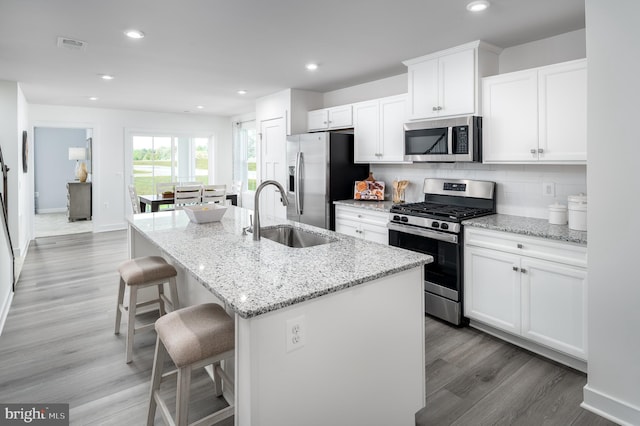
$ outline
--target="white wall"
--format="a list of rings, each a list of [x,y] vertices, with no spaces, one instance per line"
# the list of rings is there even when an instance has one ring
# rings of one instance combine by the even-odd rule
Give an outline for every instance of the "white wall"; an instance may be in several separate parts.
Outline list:
[[[125,175],[125,132],[130,129],[165,132],[209,134],[214,136],[214,153],[215,159],[214,180],[230,186],[232,182],[231,169],[231,128],[228,117],[221,117],[191,114],[175,114],[105,109],[41,105],[30,105],[30,127],[69,127],[93,129],[93,219],[95,232],[126,228],[126,220],[128,197],[124,195],[128,179]]]
[[[333,91],[324,93],[324,107],[329,107],[364,101],[384,97],[407,93],[408,89],[408,78],[406,73],[370,82]]]
[[[586,50],[585,29],[581,29],[556,36],[504,49],[501,53],[499,59],[499,72],[504,73],[553,64],[586,57]]]
[[[587,172],[589,191],[588,224],[589,241],[588,326],[588,383],[584,390],[585,407],[622,424],[640,425],[640,278],[634,265],[638,262],[638,243],[640,239],[640,221],[635,217],[640,207],[638,196],[640,146],[636,122],[640,114],[638,95],[640,91],[640,57],[637,44],[640,39],[640,28],[637,24],[637,18],[640,14],[640,2],[633,0],[586,0],[587,48],[589,65],[588,88],[588,144],[589,156]],[[620,212],[629,218],[621,221],[621,226],[612,226],[612,212]]]

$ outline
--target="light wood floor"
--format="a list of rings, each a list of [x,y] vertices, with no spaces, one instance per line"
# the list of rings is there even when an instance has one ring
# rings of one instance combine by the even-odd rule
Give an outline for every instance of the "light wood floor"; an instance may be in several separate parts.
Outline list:
[[[124,335],[113,335],[117,286],[117,265],[127,257],[126,232],[120,231],[98,234],[83,234],[38,238],[30,247],[4,331],[0,338],[0,402],[31,402],[70,403],[71,425],[141,425],[145,423],[149,383],[155,337],[151,334],[137,335],[133,363],[124,363]],[[580,408],[585,375],[539,357],[470,328],[458,329],[426,317],[427,408],[416,417],[417,425],[609,425],[613,424]],[[190,421],[225,405],[223,401],[212,396],[212,385],[205,373],[195,374]],[[164,388],[167,395],[175,393],[169,381]],[[221,425],[233,425],[233,419],[229,419]],[[164,424],[157,414],[156,425]]]

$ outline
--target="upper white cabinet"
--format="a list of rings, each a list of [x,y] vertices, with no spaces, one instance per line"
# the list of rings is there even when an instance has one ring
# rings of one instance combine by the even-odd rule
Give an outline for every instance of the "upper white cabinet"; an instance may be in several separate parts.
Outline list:
[[[584,164],[586,160],[586,137],[587,121],[586,98],[587,90],[586,83],[587,73],[586,60],[578,60],[529,70],[483,78],[483,158],[485,163],[551,163]]]
[[[364,163],[393,163],[404,162],[404,132],[403,125],[406,120],[407,95],[399,95],[353,104],[354,144],[354,161]]]
[[[308,130],[313,131],[348,128],[353,127],[352,105],[345,105],[334,107],[311,111],[308,112]]]
[[[502,49],[477,41],[450,49],[403,62],[408,68],[408,89],[409,93],[408,110],[408,118],[412,120],[473,114],[480,115],[480,106],[479,77],[496,74],[498,70],[498,55]]]

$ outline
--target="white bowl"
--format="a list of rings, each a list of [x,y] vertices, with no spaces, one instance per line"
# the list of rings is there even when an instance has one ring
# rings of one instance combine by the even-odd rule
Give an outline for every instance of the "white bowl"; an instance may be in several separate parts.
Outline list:
[[[224,215],[228,207],[215,204],[208,204],[206,205],[196,205],[184,206],[183,208],[185,212],[191,221],[195,223],[206,223],[220,221]]]

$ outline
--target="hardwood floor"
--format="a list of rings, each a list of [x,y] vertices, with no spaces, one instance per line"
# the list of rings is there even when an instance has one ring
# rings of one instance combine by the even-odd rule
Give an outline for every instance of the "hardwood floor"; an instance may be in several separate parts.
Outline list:
[[[26,258],[5,328],[0,338],[0,402],[29,402],[70,403],[71,425],[140,425],[145,423],[155,335],[145,334],[136,336],[133,363],[124,363],[124,333],[117,337],[113,333],[118,276],[116,270],[118,264],[127,258],[126,231],[95,234],[90,233],[41,238],[32,243]],[[614,424],[579,408],[586,376],[470,328],[458,329],[426,317],[427,407],[416,416],[416,425],[607,425]],[[203,371],[194,376],[190,421],[227,404],[213,396],[212,382]],[[167,395],[173,395],[175,389],[170,381],[163,388]],[[233,425],[233,419],[229,419],[221,425]],[[164,424],[157,413],[156,424]]]

